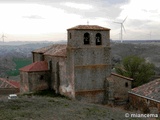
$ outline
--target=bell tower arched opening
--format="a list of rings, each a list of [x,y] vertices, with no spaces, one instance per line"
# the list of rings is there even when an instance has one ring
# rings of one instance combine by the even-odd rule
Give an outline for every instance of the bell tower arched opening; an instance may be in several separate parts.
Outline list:
[[[85,33],[84,36],[84,44],[90,44],[90,34],[89,33]]]
[[[96,45],[101,45],[102,44],[101,35],[102,34],[98,33],[96,35]]]

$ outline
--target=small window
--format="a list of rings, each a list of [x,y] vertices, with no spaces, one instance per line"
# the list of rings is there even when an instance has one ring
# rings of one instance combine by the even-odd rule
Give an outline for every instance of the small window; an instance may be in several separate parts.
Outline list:
[[[42,74],[40,77],[40,80],[44,80],[44,76]]]
[[[89,44],[90,42],[90,37],[89,33],[85,33],[84,36],[84,44]]]
[[[128,87],[128,82],[126,82],[125,85],[125,87]]]
[[[101,39],[101,35],[102,34],[98,33],[96,35],[96,45],[101,45],[102,43]]]

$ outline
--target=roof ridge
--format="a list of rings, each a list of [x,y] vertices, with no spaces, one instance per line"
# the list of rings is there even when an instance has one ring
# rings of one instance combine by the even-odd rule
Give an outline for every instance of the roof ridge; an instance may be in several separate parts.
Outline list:
[[[68,30],[86,30],[84,29],[91,30],[106,30],[104,31],[108,30],[107,31],[111,29],[97,25],[77,25],[77,26],[67,29]]]
[[[48,65],[47,61],[35,61],[37,62],[33,62],[33,63],[22,68],[20,68],[20,71],[30,72],[37,71],[48,71]]]
[[[132,78],[128,77],[115,73],[112,72],[111,75],[115,75],[129,80],[135,80]]]
[[[11,86],[15,88],[16,88],[18,87],[8,81],[7,79],[1,78],[0,77],[0,81],[1,79],[2,81],[7,83]]]

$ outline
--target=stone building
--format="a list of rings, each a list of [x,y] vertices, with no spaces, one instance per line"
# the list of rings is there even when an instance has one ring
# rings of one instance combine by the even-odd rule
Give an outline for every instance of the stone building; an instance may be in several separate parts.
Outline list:
[[[49,78],[50,74],[48,69],[48,65],[46,61],[37,61],[33,63],[33,64],[26,66],[25,67],[20,69],[21,79],[20,83],[21,83],[20,91],[23,92],[29,91],[27,92],[34,91],[47,89],[49,88],[49,84],[48,80],[51,78]]]
[[[91,102],[98,103],[106,102],[110,100],[114,101],[116,97],[125,101],[128,99],[127,95],[129,89],[131,89],[131,79],[127,78],[114,74],[111,75],[111,59],[110,50],[111,52],[110,43],[110,29],[95,25],[81,25],[74,27],[67,30],[68,32],[68,40],[67,45],[57,44],[49,46],[39,49],[32,51],[33,59],[33,63],[30,65],[20,69],[21,73],[21,92],[27,92],[37,90],[39,90],[39,85],[42,83],[49,86],[43,87],[52,89],[56,92],[74,99]],[[48,65],[42,67],[43,69],[38,68],[42,65],[34,65],[40,63],[38,62],[42,62]],[[27,69],[30,68],[34,68],[30,66],[34,66],[37,70]],[[41,75],[43,75],[43,80],[39,80]],[[117,87],[123,91],[116,91]],[[124,97],[117,94],[124,94]],[[49,83],[44,83],[47,81]]]
[[[130,91],[129,92],[129,97],[130,103],[132,106],[133,107],[140,110],[140,111],[147,112],[156,113],[160,113],[160,79],[155,79],[157,80],[152,81],[141,86],[135,88]]]
[[[0,97],[2,95],[6,95],[15,93],[19,93],[20,91],[20,83],[16,81],[8,79],[2,78],[0,78]]]
[[[107,95],[105,96],[109,96],[107,98],[107,102],[109,103],[122,104],[126,104],[124,103],[128,102],[128,92],[126,92],[131,90],[131,88],[133,79],[131,78],[126,77],[115,73],[111,73],[110,77],[107,78],[106,87],[106,93]]]

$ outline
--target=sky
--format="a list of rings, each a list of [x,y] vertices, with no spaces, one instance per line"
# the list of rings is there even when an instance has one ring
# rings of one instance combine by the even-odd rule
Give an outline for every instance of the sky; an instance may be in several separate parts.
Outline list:
[[[158,0],[66,0],[7,0],[0,0],[0,41],[2,41],[2,36],[6,36],[4,38],[5,41],[44,41],[42,40],[50,41],[67,40],[67,29],[79,25],[87,25],[87,23],[90,25],[97,25],[111,29],[110,38],[113,40],[119,40],[121,33],[121,24],[117,24],[124,21],[123,25],[125,29],[125,32],[123,28],[123,40],[160,40],[160,33],[159,35],[160,28],[160,9],[159,5],[160,1]]]

